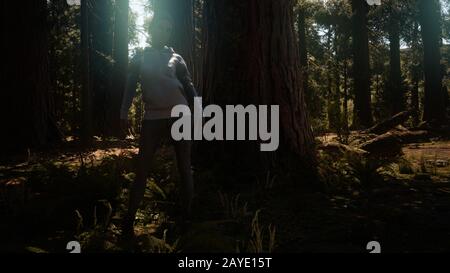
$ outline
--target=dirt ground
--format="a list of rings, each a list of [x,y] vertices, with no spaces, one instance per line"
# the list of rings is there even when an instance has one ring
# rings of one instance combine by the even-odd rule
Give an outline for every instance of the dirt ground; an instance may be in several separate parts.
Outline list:
[[[409,144],[402,149],[406,159],[411,162],[416,170],[420,170],[421,165],[425,165],[425,167],[431,171],[435,176],[450,176],[450,142],[439,141],[435,142],[425,143]],[[442,162],[442,166],[438,166],[437,162]]]
[[[17,252],[66,252],[65,245],[68,241],[79,240],[86,252],[225,252],[229,253],[244,252],[308,252],[367,252],[366,245],[369,241],[380,241],[383,252],[437,252],[448,251],[450,247],[450,193],[449,166],[437,167],[434,162],[449,160],[450,142],[439,142],[415,144],[404,147],[402,160],[409,162],[410,171],[403,174],[399,163],[391,163],[393,172],[386,176],[379,174],[379,170],[364,166],[350,175],[329,173],[335,184],[320,192],[300,186],[308,181],[288,181],[270,174],[254,181],[248,186],[225,191],[208,172],[196,173],[197,191],[193,224],[186,231],[180,228],[177,221],[178,179],[171,149],[164,148],[158,154],[149,178],[144,204],[137,217],[136,226],[137,238],[132,241],[121,241],[120,221],[126,208],[128,188],[134,177],[133,157],[137,151],[135,142],[98,142],[95,149],[81,154],[69,146],[53,154],[33,154],[22,160],[0,166],[1,202],[0,251]],[[363,181],[355,182],[361,173],[370,178],[377,177],[377,183],[367,188]],[[340,168],[349,164],[336,165],[337,161],[327,162],[327,158],[321,158],[322,164],[338,167],[327,172],[340,172]],[[15,197],[17,201],[13,207],[9,204]],[[5,186],[15,180],[16,186]]]

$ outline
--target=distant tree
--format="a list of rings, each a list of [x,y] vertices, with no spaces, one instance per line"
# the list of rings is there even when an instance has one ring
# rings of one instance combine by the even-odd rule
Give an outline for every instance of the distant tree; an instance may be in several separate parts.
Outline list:
[[[95,134],[108,134],[111,127],[108,123],[109,105],[109,91],[111,79],[112,68],[113,34],[113,28],[114,24],[113,17],[113,4],[111,0],[91,0],[91,9],[89,13],[90,30],[91,34],[90,67],[90,71],[92,83],[92,91],[93,109],[93,130]]]
[[[410,43],[411,47],[411,62],[410,69],[412,89],[411,90],[411,108],[413,111],[413,124],[418,125],[421,119],[420,114],[420,98],[419,93],[420,83],[423,78],[423,57],[421,58],[423,50],[420,41],[420,33],[418,21],[413,23],[412,38]]]
[[[297,9],[297,22],[299,42],[299,51],[300,63],[303,75],[303,88],[305,96],[306,101],[309,106],[309,101],[312,97],[312,95],[308,93],[310,92],[308,83],[309,79],[308,72],[308,56],[307,33],[307,25],[308,7],[306,1],[300,1],[299,5]]]
[[[383,51],[386,44],[384,40],[388,40],[386,47],[388,51],[388,61],[386,68],[387,73],[380,71],[386,82],[383,82],[382,99],[380,107],[386,112],[383,118],[397,114],[405,109],[407,96],[406,91],[406,87],[403,82],[403,77],[401,61],[401,41],[408,35],[407,39],[411,38],[410,30],[408,26],[412,26],[415,22],[414,13],[415,5],[414,1],[408,0],[403,1],[391,0],[385,0],[382,5],[373,10],[370,15],[371,27],[378,42],[377,46],[379,51]],[[381,63],[384,58],[375,61]]]
[[[352,9],[353,11],[352,22],[353,36],[352,34],[354,60],[353,65],[354,87],[355,96],[354,105],[354,114],[353,127],[358,128],[366,128],[371,126],[373,122],[371,101],[370,80],[369,44],[367,20],[367,16],[369,10],[367,2],[363,0],[351,0]]]
[[[129,40],[128,36],[129,30],[128,26],[129,14],[129,0],[121,0],[119,1],[115,1],[115,9],[113,51],[113,58],[114,62],[112,76],[112,83],[110,89],[110,116],[109,123],[112,136],[113,135],[120,136],[122,132],[120,126],[120,111],[123,95],[125,90],[128,64],[128,46]]]
[[[424,103],[424,110],[423,121],[443,123],[446,119],[446,115],[444,102],[444,98],[442,90],[442,80],[441,67],[440,63],[441,59],[440,47],[442,39],[441,13],[439,0],[418,0],[424,53],[425,94]]]
[[[325,128],[326,119],[325,110],[326,101],[323,83],[326,81],[323,79],[324,71],[321,65],[325,60],[325,47],[322,42],[323,41],[321,35],[322,31],[321,26],[317,22],[317,18],[318,14],[322,13],[325,7],[322,3],[308,0],[300,0],[296,8],[296,13],[297,27],[299,46],[299,52],[300,64],[303,76],[303,84],[305,99],[310,120],[316,129],[317,133]]]
[[[402,17],[400,3],[394,0],[390,0],[387,4],[390,5],[389,10],[390,10],[389,15],[388,32],[390,53],[389,72],[389,92],[392,98],[391,103],[391,115],[394,115],[404,110],[405,108],[404,95],[404,91],[402,83],[401,63],[400,52],[400,37],[401,31],[400,26]]]
[[[81,130],[81,134],[80,136],[82,145],[86,147],[92,145],[93,129],[93,124],[92,120],[93,116],[92,111],[93,111],[92,98],[92,82],[90,72],[90,67],[91,59],[90,52],[91,48],[90,37],[90,26],[89,15],[90,9],[89,0],[81,0],[81,58],[82,56],[81,65],[81,81],[82,85],[81,104],[82,121]]]

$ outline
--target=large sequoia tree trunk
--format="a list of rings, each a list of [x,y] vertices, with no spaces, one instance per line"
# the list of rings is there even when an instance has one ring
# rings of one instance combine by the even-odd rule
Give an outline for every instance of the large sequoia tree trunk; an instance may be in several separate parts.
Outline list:
[[[205,35],[203,96],[206,104],[229,105],[280,105],[280,149],[275,153],[259,153],[259,146],[249,142],[213,144],[218,151],[214,155],[213,162],[230,166],[229,172],[243,170],[253,174],[251,165],[266,171],[271,163],[279,162],[280,154],[289,154],[290,158],[295,158],[296,169],[300,167],[298,163],[302,161],[304,166],[313,171],[315,166],[315,151],[313,133],[307,117],[307,112],[304,99],[302,76],[300,65],[298,41],[294,29],[293,0],[250,0],[246,1],[236,0],[210,0],[205,2]]]
[[[2,75],[2,89],[0,102],[2,111],[2,130],[1,155],[23,151],[28,148],[41,147],[56,141],[59,137],[54,116],[49,68],[49,59],[47,13],[47,0],[36,0],[23,2],[19,1],[2,1],[2,22],[3,34],[5,39],[3,44],[5,52],[3,62],[4,69]]]
[[[354,71],[354,89],[355,94],[354,111],[354,120],[353,127],[359,128],[360,127],[367,128],[371,126],[373,122],[371,103],[370,80],[369,44],[367,22],[368,6],[365,0],[351,0],[351,2],[353,13],[352,19],[353,37],[353,45],[354,63],[353,67]]]

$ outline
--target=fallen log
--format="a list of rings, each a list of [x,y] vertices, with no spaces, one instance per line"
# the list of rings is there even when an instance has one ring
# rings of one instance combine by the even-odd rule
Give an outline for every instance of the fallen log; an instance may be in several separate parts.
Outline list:
[[[375,134],[365,134],[361,132],[358,132],[360,133],[352,134],[349,138],[349,145],[352,146],[357,147],[364,143],[377,137],[379,135]]]
[[[340,143],[334,142],[327,142],[329,143],[325,143],[318,146],[318,150],[323,152],[329,155],[337,158],[341,158],[347,154],[352,154],[360,156],[366,155],[368,152],[353,146],[345,145]]]
[[[450,136],[450,125],[448,124],[438,124],[431,122],[422,122],[422,123],[417,126],[417,127],[409,129],[412,131],[427,131],[435,135],[436,136],[444,137],[446,136]]]
[[[403,111],[384,121],[379,123],[368,129],[363,132],[363,133],[367,134],[371,134],[369,133],[380,135],[385,133],[389,131],[395,127],[404,123],[408,120],[412,113],[411,111]]]
[[[380,156],[393,157],[401,154],[402,142],[398,136],[395,133],[389,132],[368,141],[360,145],[359,148],[366,151],[370,153],[370,155]]]
[[[420,142],[429,141],[429,139],[430,135],[428,131],[420,130],[422,131],[395,131],[394,133],[401,141],[403,145],[408,144]]]
[[[394,156],[401,154],[403,145],[413,143],[427,141],[429,140],[429,135],[428,131],[407,131],[394,129],[386,133],[368,141],[360,145],[359,148],[368,152],[372,155],[380,155],[389,157]]]

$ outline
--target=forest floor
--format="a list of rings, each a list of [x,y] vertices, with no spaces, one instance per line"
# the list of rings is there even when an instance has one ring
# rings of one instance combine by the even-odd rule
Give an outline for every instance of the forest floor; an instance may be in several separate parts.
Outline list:
[[[138,213],[136,226],[137,238],[129,242],[121,239],[120,221],[126,208],[128,188],[134,177],[134,157],[138,150],[134,141],[98,141],[92,150],[80,153],[72,141],[52,153],[31,154],[25,159],[20,159],[0,165],[0,252],[67,252],[66,246],[69,241],[80,241],[83,252],[133,252],[137,253],[203,252],[279,252],[367,252],[366,246],[369,241],[380,241],[383,252],[437,252],[450,250],[450,165],[438,166],[437,162],[448,162],[450,157],[450,141],[437,141],[404,146],[402,155],[392,160],[366,160],[344,156],[337,159],[331,155],[319,153],[319,172],[325,187],[321,193],[301,186],[305,181],[286,181],[281,177],[268,173],[267,177],[256,179],[244,187],[224,191],[208,171],[195,173],[196,189],[194,224],[183,233],[177,223],[178,179],[173,150],[164,146],[158,153],[150,174],[143,207]]]

